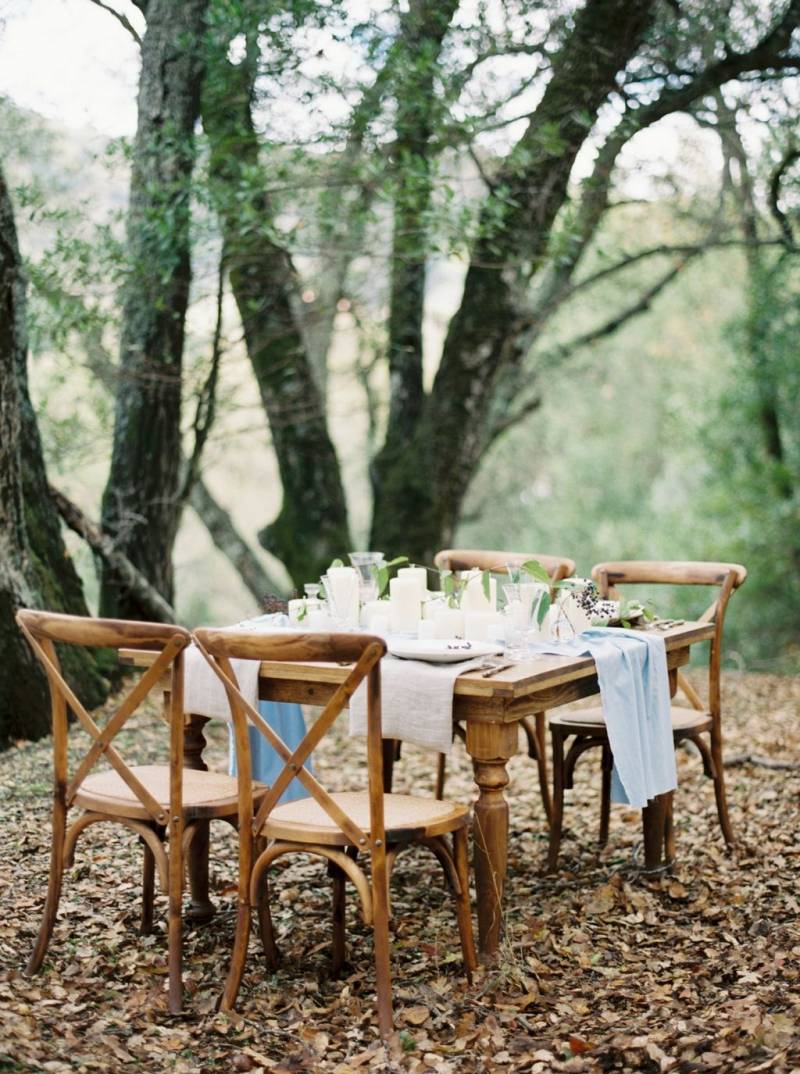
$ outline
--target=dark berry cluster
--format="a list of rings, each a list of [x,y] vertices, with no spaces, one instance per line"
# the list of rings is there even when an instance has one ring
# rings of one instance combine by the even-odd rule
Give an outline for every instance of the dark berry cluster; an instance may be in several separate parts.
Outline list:
[[[575,590],[574,599],[582,611],[591,619],[611,619],[615,617],[618,611],[618,604],[614,601],[600,598],[599,592],[596,584],[592,580],[581,590]]]

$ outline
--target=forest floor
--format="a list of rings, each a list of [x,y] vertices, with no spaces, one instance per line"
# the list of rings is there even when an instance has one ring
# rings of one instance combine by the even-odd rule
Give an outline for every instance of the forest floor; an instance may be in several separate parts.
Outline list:
[[[599,767],[591,754],[580,763],[567,814],[560,873],[542,877],[547,834],[533,766],[523,755],[510,762],[511,837],[505,937],[498,965],[482,967],[471,988],[462,977],[452,904],[443,891],[434,859],[422,851],[401,857],[393,883],[393,961],[396,1032],[387,1046],[377,1038],[370,936],[349,902],[348,969],[337,981],[328,977],[329,891],[324,868],[303,862],[276,868],[272,906],[284,961],[278,974],[267,975],[255,936],[236,1017],[214,1011],[232,940],[235,863],[233,834],[222,824],[212,836],[213,883],[219,912],[210,925],[185,932],[186,1014],[176,1018],[167,1013],[163,897],[157,897],[158,924],[154,936],[138,936],[140,854],[135,839],[98,829],[86,836],[67,879],[56,929],[42,974],[27,980],[21,972],[35,939],[48,871],[50,742],[22,743],[0,757],[0,1070],[25,1072],[130,1071],[208,1074],[219,1071],[434,1072],[715,1072],[800,1071],[800,679],[732,673],[724,681],[727,777],[738,850],[728,857],[716,821],[713,790],[696,757],[681,751],[676,806],[678,862],[672,875],[648,880],[640,874],[640,815],[615,806],[608,848],[597,849]],[[335,783],[355,776],[361,752],[342,730],[318,759],[318,771]],[[396,789],[431,789],[435,757],[409,748],[398,766]],[[161,745],[163,729],[142,714],[126,737],[128,760],[151,759]],[[469,802],[473,791],[467,759],[458,745],[449,765],[448,795]],[[225,765],[225,728],[205,751],[213,766]],[[752,763],[747,754],[791,763],[785,770]]]

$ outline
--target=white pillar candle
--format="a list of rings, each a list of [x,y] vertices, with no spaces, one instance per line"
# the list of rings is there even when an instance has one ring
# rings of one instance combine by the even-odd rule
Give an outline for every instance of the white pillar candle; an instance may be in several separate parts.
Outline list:
[[[466,612],[474,612],[495,611],[497,604],[497,582],[495,578],[489,578],[489,598],[485,594],[482,572],[469,572],[462,576],[465,580],[465,587],[461,599],[461,609]]]
[[[370,633],[383,637],[389,634],[390,624],[389,615],[384,612],[375,613],[371,616],[369,630]],[[388,602],[382,602],[384,607],[388,609]]]
[[[419,585],[416,577],[404,578],[396,577],[390,581],[389,619],[392,632],[397,633],[411,633],[416,631],[421,612],[421,601]]]
[[[427,640],[435,638],[435,625],[432,619],[424,619],[420,621],[418,632],[418,638],[421,640]]]
[[[464,613],[464,637],[469,640],[484,641],[488,640],[490,627],[498,622],[498,616],[496,612],[490,611],[468,611]]]
[[[397,577],[401,579],[415,579],[418,589],[418,599],[421,602],[427,599],[427,570],[423,567],[411,566],[413,567],[400,568],[397,573]]]
[[[359,625],[359,576],[357,570],[352,567],[330,567],[327,573],[328,584],[332,591],[329,595],[331,599],[332,611],[335,617],[344,621],[346,625],[355,628]]]
[[[361,623],[366,629],[371,629],[374,615],[382,615],[388,619],[389,607],[388,601],[376,600],[365,602],[361,609]]]
[[[459,608],[446,608],[436,610],[433,618],[435,633],[435,637],[440,638],[464,637],[464,614]]]

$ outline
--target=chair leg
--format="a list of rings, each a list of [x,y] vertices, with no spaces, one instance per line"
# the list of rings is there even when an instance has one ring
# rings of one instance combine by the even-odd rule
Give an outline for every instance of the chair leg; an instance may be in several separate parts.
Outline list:
[[[674,793],[670,793],[668,802],[666,807],[664,827],[664,857],[666,865],[670,865],[674,862],[676,849],[675,844],[674,813],[673,814],[674,798]]]
[[[536,760],[538,771],[541,797],[548,824],[552,818],[552,805],[547,767],[547,725],[545,712],[536,712],[535,717]]]
[[[551,726],[553,769],[553,792],[547,872],[552,873],[556,871],[562,833],[564,794],[564,736],[558,728]]]
[[[180,1014],[182,1010],[182,918],[183,868],[182,840],[180,831],[175,824],[171,825],[169,849],[168,934],[168,968],[169,972],[168,995],[168,1005],[171,1014]]]
[[[64,851],[66,820],[66,810],[57,803],[53,812],[53,825],[50,868],[47,893],[43,916],[36,944],[26,967],[26,974],[32,975],[40,969],[49,944],[56,919],[61,894],[64,865]]]
[[[439,753],[437,759],[437,766],[435,790],[435,797],[438,801],[443,799],[446,776],[446,767],[447,759],[445,754]]]
[[[373,928],[377,994],[378,1018],[381,1036],[385,1039],[393,1032],[393,1022],[388,905],[387,874],[384,859],[381,867],[376,868],[377,860],[373,855],[372,871]]]
[[[453,857],[460,890],[456,895],[457,916],[463,960],[467,979],[471,983],[473,973],[477,966],[477,961],[474,942],[469,883],[468,850],[468,829],[464,827],[453,832]]]
[[[602,747],[601,769],[602,773],[601,802],[599,844],[604,847],[607,843],[609,833],[611,781],[613,762],[613,757],[609,745],[605,742]]]
[[[729,849],[736,843],[729,815],[724,777],[724,770],[722,752],[722,745],[720,737],[712,732],[711,737],[711,753],[713,761],[714,773],[713,779],[718,816],[723,835]]]
[[[228,973],[220,1003],[220,1009],[224,1011],[232,1011],[235,1005],[244,971],[247,955],[251,923],[251,908],[248,894],[240,891],[233,949]]]
[[[142,913],[140,927],[140,935],[151,935],[153,920],[154,890],[155,860],[154,855],[150,847],[143,841],[142,902]]]
[[[266,870],[260,880],[257,910],[260,937],[267,967],[271,973],[277,969],[279,962],[279,952],[275,941],[269,901],[269,888]]]
[[[338,976],[341,972],[345,963],[346,951],[345,915],[346,911],[346,877],[344,871],[333,862],[329,862],[328,870],[332,880],[332,918],[333,932],[331,970],[333,976]]]

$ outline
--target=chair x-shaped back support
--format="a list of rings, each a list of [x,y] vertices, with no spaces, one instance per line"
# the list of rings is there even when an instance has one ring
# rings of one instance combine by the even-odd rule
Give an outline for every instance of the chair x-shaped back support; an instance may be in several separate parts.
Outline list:
[[[183,651],[191,642],[191,634],[180,626],[96,619],[21,608],[16,621],[46,672],[51,698],[54,765],[51,859],[47,896],[41,928],[26,971],[33,974],[41,967],[55,924],[65,867],[71,865],[78,836],[91,825],[108,820],[127,827],[142,839],[145,849],[143,932],[152,926],[152,897],[153,869],[157,867],[162,889],[169,895],[169,998],[171,1010],[178,1012],[181,1004],[181,898],[183,879],[183,842],[190,832],[185,832],[183,804]],[[102,728],[97,724],[64,677],[56,650],[56,643],[102,649],[132,648],[158,652],[153,662],[123,698]],[[151,691],[160,689],[164,674],[170,673],[169,732],[169,802],[159,801],[127,763],[113,742]],[[129,801],[111,796],[98,805],[98,793],[90,794],[92,805],[87,805],[86,781],[102,757],[131,793]],[[70,710],[92,741],[70,778],[68,770],[68,715]],[[83,812],[67,827],[67,814],[72,806],[82,806]],[[164,832],[169,831],[169,855],[164,851]]]
[[[274,962],[276,957],[266,891],[266,870],[279,855],[298,850],[327,858],[353,880],[362,902],[365,921],[373,925],[381,1023],[384,1029],[391,1024],[388,928],[388,874],[384,816],[379,663],[386,650],[384,640],[369,635],[305,634],[268,635],[228,630],[199,629],[194,632],[194,641],[224,685],[230,705],[236,742],[239,783],[240,870],[237,924],[234,952],[222,1001],[222,1009],[233,1009],[246,960],[252,907],[257,906],[262,937],[268,961]],[[245,659],[349,663],[354,665],[297,747],[292,751],[240,692],[230,658]],[[363,680],[367,680],[367,750],[370,830],[366,831],[350,816],[304,766]],[[352,856],[336,846],[278,840],[261,850],[263,826],[293,779],[297,779],[342,833],[344,845],[370,853],[372,888]],[[254,814],[253,803],[248,721],[259,730],[285,763]],[[253,863],[254,845],[261,851]]]

